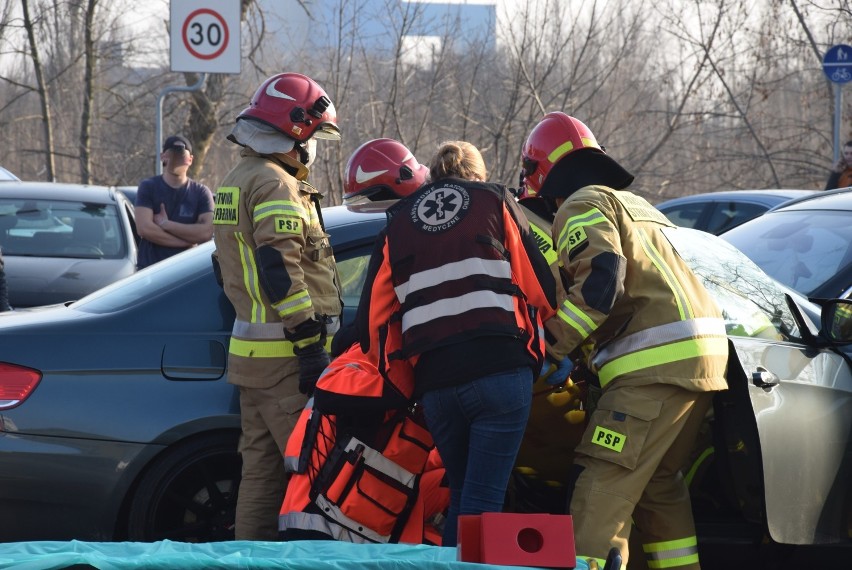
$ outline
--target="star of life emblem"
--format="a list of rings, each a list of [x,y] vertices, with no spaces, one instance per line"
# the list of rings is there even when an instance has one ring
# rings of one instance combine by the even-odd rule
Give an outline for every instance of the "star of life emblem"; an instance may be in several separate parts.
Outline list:
[[[419,197],[411,209],[411,221],[423,231],[430,233],[436,233],[448,230],[460,221],[466,214],[470,205],[470,197],[466,189],[457,185],[448,184],[436,187]]]

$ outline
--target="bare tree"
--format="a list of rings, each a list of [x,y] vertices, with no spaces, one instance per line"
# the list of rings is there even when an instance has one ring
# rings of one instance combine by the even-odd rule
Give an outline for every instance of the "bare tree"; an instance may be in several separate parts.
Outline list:
[[[439,18],[423,4],[393,0],[282,0],[274,2],[242,0],[243,61],[240,75],[210,74],[202,90],[166,100],[163,120],[193,140],[196,157],[191,176],[214,185],[233,163],[235,148],[224,136],[262,78],[283,71],[300,71],[318,80],[335,103],[344,137],[340,144],[320,143],[311,178],[333,204],[339,202],[346,159],[358,145],[375,137],[399,138],[424,162],[442,139],[466,138],[482,149],[493,180],[516,185],[520,150],[527,133],[546,111],[561,110],[586,121],[610,153],[637,176],[633,188],[653,199],[732,188],[789,187],[817,188],[823,186],[831,155],[832,88],[821,71],[820,56],[831,44],[844,42],[852,21],[848,0],[771,0],[757,4],[739,0],[531,0],[515,4],[510,14],[499,14],[497,28],[481,38],[462,17]],[[22,142],[2,158],[25,176],[130,185],[151,174],[152,115],[158,93],[176,80],[166,64],[166,46],[150,41],[168,28],[164,17],[155,32],[121,24],[120,13],[128,0],[23,0],[0,7],[0,125],[9,137]],[[311,17],[305,37],[289,43],[280,40],[301,33],[304,23],[285,26],[293,9]],[[852,104],[844,104],[844,127],[852,123]],[[193,84],[198,75],[182,74],[178,81]]]
[[[94,77],[97,58],[95,42],[94,23],[98,0],[87,0],[86,4],[84,26],[84,56],[85,68],[83,86],[83,104],[80,129],[80,178],[82,182],[87,184],[91,182],[91,175],[92,171],[90,142],[93,116],[94,94]]]
[[[23,13],[24,26],[29,44],[30,54],[36,77],[38,94],[40,101],[42,117],[42,123],[44,134],[44,151],[47,181],[56,181],[56,174],[54,156],[54,146],[50,96],[40,55],[39,45],[36,39],[35,23],[30,15],[30,6],[28,0],[21,0]]]
[[[195,157],[189,173],[190,177],[197,177],[205,165],[207,154],[214,136],[220,124],[218,114],[224,98],[230,78],[227,74],[210,74],[202,89],[191,92],[192,103],[186,123],[186,132],[193,143],[193,153]],[[254,4],[254,0],[241,0],[240,19],[243,23],[249,10]],[[192,85],[198,81],[198,76],[194,73],[184,73],[187,85]]]

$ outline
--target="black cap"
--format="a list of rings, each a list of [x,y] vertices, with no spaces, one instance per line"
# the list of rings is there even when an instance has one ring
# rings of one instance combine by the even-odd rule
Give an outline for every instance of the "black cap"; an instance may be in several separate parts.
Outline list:
[[[191,155],[192,151],[191,144],[188,139],[180,135],[168,136],[163,145],[163,152],[173,149],[180,150],[187,150]]]

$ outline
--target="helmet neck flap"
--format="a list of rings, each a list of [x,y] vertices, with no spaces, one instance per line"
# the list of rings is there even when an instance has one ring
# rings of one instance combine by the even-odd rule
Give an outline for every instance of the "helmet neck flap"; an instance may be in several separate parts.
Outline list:
[[[635,178],[616,161],[602,151],[590,148],[586,148],[566,155],[555,164],[547,175],[538,194],[543,197],[566,198],[581,188],[592,185],[600,185],[619,190],[629,187]]]

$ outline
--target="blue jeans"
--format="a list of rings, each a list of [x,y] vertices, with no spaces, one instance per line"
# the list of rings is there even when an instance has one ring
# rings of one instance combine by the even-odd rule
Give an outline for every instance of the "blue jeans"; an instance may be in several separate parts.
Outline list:
[[[421,398],[427,423],[445,467],[450,487],[450,506],[443,537],[443,546],[455,546],[457,542],[457,515],[502,511],[509,479],[517,456],[530,412],[532,393],[532,372],[527,366],[479,378],[464,384],[426,392]]]

